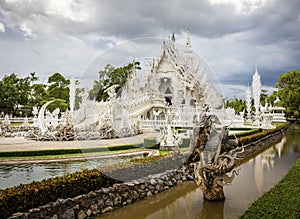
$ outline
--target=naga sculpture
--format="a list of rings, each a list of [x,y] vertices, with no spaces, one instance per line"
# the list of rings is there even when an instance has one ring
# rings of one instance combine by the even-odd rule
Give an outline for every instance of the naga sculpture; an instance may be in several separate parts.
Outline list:
[[[193,139],[191,139],[191,146],[192,152],[185,164],[190,164],[194,165],[194,173],[195,177],[194,179],[196,183],[201,189],[205,200],[214,201],[224,200],[225,198],[223,190],[223,186],[230,184],[238,173],[234,168],[235,166],[235,159],[233,154],[223,152],[233,149],[237,146],[237,142],[234,140],[229,140],[228,135],[229,131],[226,125],[217,129],[216,124],[221,124],[217,116],[209,112],[209,108],[206,106],[202,112],[194,119],[195,125],[193,131],[194,132]]]

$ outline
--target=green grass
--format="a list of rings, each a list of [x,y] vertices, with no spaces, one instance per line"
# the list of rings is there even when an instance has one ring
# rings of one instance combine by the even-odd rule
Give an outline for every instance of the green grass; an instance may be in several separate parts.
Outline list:
[[[254,218],[262,218],[266,219],[270,218],[288,218],[292,219],[300,218],[300,158],[299,158],[283,179],[261,197],[252,204],[244,214],[240,217],[241,219]]]
[[[130,149],[135,149],[142,148],[142,144],[136,144],[134,145],[128,145],[108,146],[100,146],[96,148],[92,148],[80,149],[79,148],[73,149],[60,149],[44,150],[24,151],[12,151],[0,152],[0,157],[30,157],[39,156],[58,155],[62,155],[86,153],[106,152],[111,151],[122,151]]]
[[[94,156],[101,155],[116,154],[122,152],[132,152],[144,150],[141,148],[137,148],[139,149],[131,149],[112,151],[93,152],[85,153],[79,153],[69,154],[51,155],[32,156],[16,157],[0,157],[1,162],[2,161],[15,160],[24,160],[43,159],[51,159],[60,158],[77,157]]]

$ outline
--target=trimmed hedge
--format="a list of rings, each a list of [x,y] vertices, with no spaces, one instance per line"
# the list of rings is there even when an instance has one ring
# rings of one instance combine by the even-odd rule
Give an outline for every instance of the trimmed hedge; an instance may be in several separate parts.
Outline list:
[[[264,130],[259,132],[248,136],[243,137],[239,137],[238,139],[238,143],[240,146],[245,145],[258,140],[271,134],[275,133],[279,131],[281,131],[281,129],[286,128],[289,126],[289,123],[283,123],[279,125],[274,129],[266,130]]]
[[[16,212],[23,212],[32,208],[43,205],[55,201],[59,198],[64,198],[73,197],[106,187],[112,186],[115,183],[121,182],[107,176],[98,170],[94,169],[92,170],[85,170],[83,171],[65,175],[61,177],[58,177],[46,179],[40,182],[34,182],[10,188],[4,190],[0,190],[0,218],[6,218],[12,214]]]
[[[258,133],[262,131],[261,129],[257,128],[253,129],[250,129],[250,130],[238,133],[233,134],[235,135],[231,135],[230,134],[229,139],[234,139],[236,137],[238,138],[247,136],[252,135],[256,133]],[[230,130],[232,130],[231,128]]]
[[[79,149],[62,149],[48,150],[28,151],[16,151],[0,152],[0,157],[17,157],[36,156],[56,155],[70,154],[87,153],[88,153],[111,151],[134,149],[139,148],[143,146],[143,144],[137,144],[135,145],[128,145],[112,146],[95,148]]]

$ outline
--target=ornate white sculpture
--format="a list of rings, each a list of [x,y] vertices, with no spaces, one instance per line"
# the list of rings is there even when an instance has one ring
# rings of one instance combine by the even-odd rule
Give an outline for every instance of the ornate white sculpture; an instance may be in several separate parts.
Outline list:
[[[252,124],[251,115],[251,91],[248,85],[246,92],[246,111],[247,109],[246,118],[246,124]]]
[[[51,101],[49,101],[42,106],[38,114],[38,127],[40,130],[42,134],[46,133],[48,129],[46,126],[44,117],[46,108],[47,108],[47,106],[53,102],[55,101],[53,100]]]
[[[104,91],[107,92],[108,96],[109,96],[108,100],[113,100],[115,99],[117,95],[116,92],[116,88],[120,87],[120,85],[116,84],[114,85],[113,85],[109,87]]]
[[[260,126],[260,111],[259,113],[260,103],[261,88],[261,84],[260,75],[258,73],[257,68],[256,66],[255,72],[253,76],[252,85],[252,92],[254,100],[255,114],[254,121],[252,125],[256,126]]]
[[[272,122],[285,122],[287,121],[285,115],[284,110],[285,112],[285,108],[281,106],[280,105],[280,100],[278,96],[277,96],[274,102],[274,104],[273,108],[271,104],[270,108],[270,112],[272,115]]]
[[[8,114],[6,114],[2,123],[4,126],[10,126],[11,122],[9,118]]]
[[[177,150],[179,149],[179,145],[182,143],[182,139],[177,130],[176,131],[174,127],[172,130],[171,124],[175,117],[175,113],[169,108],[167,109],[166,126],[161,129],[161,132],[157,139],[157,141],[160,145],[160,149],[163,150]]]
[[[69,98],[70,112],[73,112],[75,107],[75,103],[76,89],[76,80],[73,78],[70,79],[69,92]]]

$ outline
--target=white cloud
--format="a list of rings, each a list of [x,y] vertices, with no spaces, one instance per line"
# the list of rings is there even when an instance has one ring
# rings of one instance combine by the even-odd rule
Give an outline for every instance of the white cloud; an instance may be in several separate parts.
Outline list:
[[[20,29],[23,33],[26,38],[36,38],[36,36],[37,35],[33,34],[33,30],[29,27],[28,27],[27,23],[23,23],[21,24],[20,25]]]
[[[268,1],[273,1],[271,0],[208,0],[214,5],[224,5],[229,4],[235,7],[237,13],[251,13],[260,8],[264,6]]]
[[[77,1],[71,0],[63,0],[65,1],[59,0],[49,0],[46,9],[46,14],[48,14],[52,16],[56,16],[63,17],[69,19],[73,21],[80,21],[80,22],[88,20],[89,16],[87,13],[86,8],[81,4]]]
[[[5,28],[4,24],[0,21],[0,32],[5,33]]]

